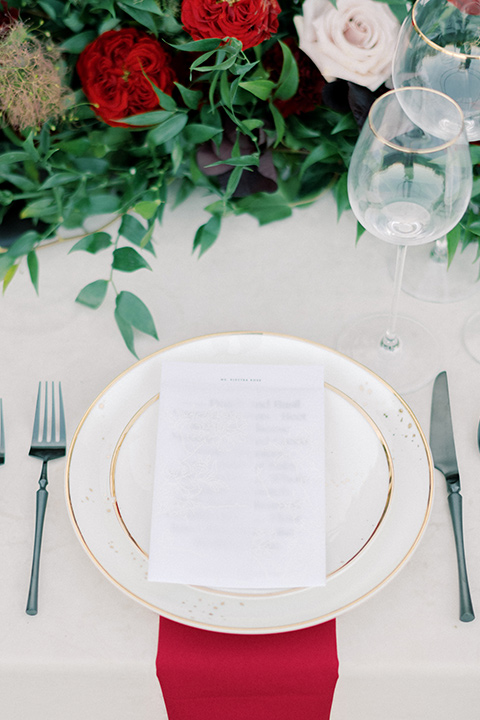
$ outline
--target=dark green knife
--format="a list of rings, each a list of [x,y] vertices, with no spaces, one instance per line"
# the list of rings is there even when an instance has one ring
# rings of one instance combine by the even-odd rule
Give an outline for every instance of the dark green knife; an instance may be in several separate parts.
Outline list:
[[[460,493],[460,478],[456,456],[451,415],[447,377],[446,372],[441,372],[434,382],[432,399],[430,433],[430,445],[435,467],[444,474],[447,485],[448,500],[453,526],[456,547],[459,579],[460,603],[460,621],[467,622],[474,620],[475,616],[471,599],[468,581],[465,556],[463,533],[462,506],[462,497]]]

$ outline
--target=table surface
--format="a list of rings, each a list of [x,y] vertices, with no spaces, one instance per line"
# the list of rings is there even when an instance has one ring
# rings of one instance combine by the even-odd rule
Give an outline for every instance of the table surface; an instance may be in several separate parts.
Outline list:
[[[113,321],[113,295],[95,312],[73,302],[81,287],[109,274],[109,253],[93,257],[86,253],[68,254],[71,242],[40,250],[40,285],[37,297],[23,264],[0,301],[0,394],[3,398],[7,448],[6,464],[1,467],[0,537],[2,581],[0,597],[0,714],[9,720],[131,720],[165,720],[166,714],[155,672],[158,616],[120,591],[99,572],[82,548],[69,520],[64,493],[65,462],[59,459],[49,465],[49,499],[43,542],[38,616],[25,615],[32,552],[36,489],[40,470],[38,459],[28,457],[37,387],[40,380],[62,379],[69,439],[92,401],[111,380],[134,363]],[[479,617],[472,623],[459,622],[455,549],[443,477],[436,472],[435,495],[430,521],[420,544],[407,565],[380,591],[336,620],[340,673],[330,720],[471,720],[479,716],[480,694],[480,457],[475,440],[480,411],[480,365],[468,355],[462,340],[463,325],[480,306],[480,287],[466,300],[445,304],[423,302],[402,292],[401,312],[423,322],[443,341],[442,367],[448,374],[464,503],[464,529],[472,596]],[[306,208],[296,209],[289,219],[261,227],[249,215],[225,219],[218,242],[199,259],[191,250],[195,231],[208,217],[203,208],[210,201],[199,194],[178,209],[168,210],[155,235],[156,257],[150,260],[153,271],[117,275],[117,287],[138,293],[153,313],[160,341],[139,334],[135,344],[140,358],[172,343],[211,333],[242,330],[288,334],[335,347],[340,330],[355,318],[389,308],[392,290],[391,263],[395,249],[366,234],[355,244],[356,223],[350,212],[339,219],[330,193]],[[432,384],[404,396],[428,436]]]

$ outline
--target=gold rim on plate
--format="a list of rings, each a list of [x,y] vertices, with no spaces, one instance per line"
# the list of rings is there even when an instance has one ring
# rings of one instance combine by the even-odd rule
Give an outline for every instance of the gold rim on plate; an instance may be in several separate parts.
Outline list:
[[[429,446],[424,433],[416,417],[410,408],[397,392],[384,380],[373,371],[338,351],[316,342],[290,335],[270,332],[247,331],[213,333],[184,340],[165,347],[141,359],[114,378],[89,406],[76,429],[67,454],[65,484],[67,507],[72,524],[85,551],[96,566],[116,587],[144,606],[170,619],[195,627],[220,632],[247,634],[261,634],[290,631],[322,623],[339,615],[362,602],[374,594],[391,580],[412,556],[418,545],[427,525],[433,503],[434,469]],[[76,516],[70,491],[72,459],[80,433],[92,411],[111,388],[132,371],[167,351],[202,340],[237,336],[261,336],[289,340],[304,343],[343,359],[363,371],[386,389],[395,398],[400,402],[402,413],[405,408],[410,417],[419,440],[419,446],[424,451],[428,469],[428,487],[425,507],[418,529],[400,561],[368,590],[352,600],[335,607],[327,612],[306,619],[274,626],[251,627],[224,625],[216,625],[211,622],[185,617],[175,612],[167,611],[150,602],[123,585],[100,562],[90,548],[85,538]]]
[[[378,439],[385,455],[388,471],[387,490],[385,504],[381,511],[380,516],[371,533],[358,550],[347,560],[334,570],[327,574],[328,579],[351,563],[365,548],[376,534],[385,516],[391,500],[394,479],[393,464],[392,456],[385,439],[377,425],[363,408],[355,401],[342,391],[326,382],[324,387],[335,393],[351,404],[358,413],[364,418],[371,427]],[[116,473],[118,460],[121,449],[128,434],[145,411],[157,402],[159,398],[159,392],[139,408],[129,421],[119,437],[114,449],[110,466],[110,476],[109,480],[110,492],[110,499],[117,518],[123,531],[141,554],[148,560],[149,556],[128,526],[122,513],[118,500],[116,482]],[[256,596],[250,593],[241,591],[237,592],[215,588],[215,592],[219,594],[236,595],[243,597]],[[284,589],[273,592],[262,592],[262,597],[290,593],[304,588],[299,587]],[[200,586],[203,591],[211,591],[211,588]]]

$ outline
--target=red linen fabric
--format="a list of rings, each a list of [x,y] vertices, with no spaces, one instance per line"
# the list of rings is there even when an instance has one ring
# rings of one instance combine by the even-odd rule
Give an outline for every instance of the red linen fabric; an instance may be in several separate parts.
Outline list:
[[[304,629],[266,635],[241,635],[209,631],[190,627],[161,617],[156,665],[157,675],[165,701],[169,720],[272,720],[328,720],[338,675],[338,664],[335,620]]]

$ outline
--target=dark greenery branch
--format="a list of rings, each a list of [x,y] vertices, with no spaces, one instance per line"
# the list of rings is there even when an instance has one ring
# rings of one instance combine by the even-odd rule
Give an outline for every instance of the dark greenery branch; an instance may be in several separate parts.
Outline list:
[[[282,8],[278,33],[262,44],[245,51],[235,37],[193,41],[181,28],[179,0],[8,0],[9,7],[16,8],[31,33],[61,48],[64,78],[72,93],[64,116],[18,133],[0,117],[0,222],[2,229],[13,212],[26,227],[0,254],[0,278],[5,292],[22,262],[26,262],[33,285],[38,291],[41,273],[40,247],[66,230],[82,228],[91,216],[114,214],[119,217],[119,231],[84,232],[69,252],[110,255],[110,273],[79,290],[76,301],[92,309],[100,308],[111,297],[116,324],[129,350],[135,355],[135,337],[138,332],[158,338],[152,315],[139,296],[116,288],[116,275],[150,270],[149,260],[155,253],[153,229],[161,225],[165,206],[178,207],[199,187],[208,197],[205,220],[192,239],[193,251],[202,256],[218,239],[224,218],[247,213],[264,225],[290,216],[296,207],[308,206],[327,188],[331,188],[339,214],[349,208],[346,180],[349,162],[359,132],[358,115],[366,112],[375,95],[350,83],[332,83],[323,93],[324,102],[306,113],[282,115],[281,104],[296,96],[300,84],[299,66],[289,40],[297,36],[292,18],[301,12],[301,0],[279,0]],[[110,126],[97,117],[83,93],[76,70],[77,59],[86,46],[105,31],[134,26],[160,39],[174,59],[177,77],[172,95],[166,94],[148,77],[161,109],[118,119],[125,127]],[[448,236],[451,255],[456,247],[480,240],[480,222],[477,218],[480,190],[478,147],[471,148],[476,177],[471,205],[460,225]],[[406,0],[387,0],[399,19],[406,15]],[[355,115],[350,111],[346,98],[355,98]],[[277,48],[275,72],[270,57]]]

